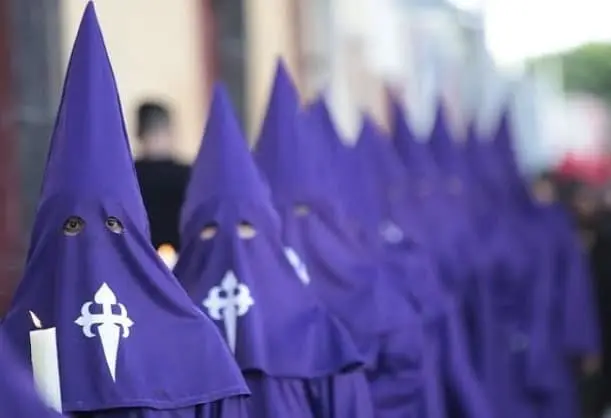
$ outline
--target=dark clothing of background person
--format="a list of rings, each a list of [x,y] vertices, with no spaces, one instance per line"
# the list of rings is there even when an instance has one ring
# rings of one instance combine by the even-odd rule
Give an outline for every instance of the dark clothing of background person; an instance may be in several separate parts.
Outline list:
[[[585,249],[589,255],[591,275],[598,309],[601,340],[601,357],[597,371],[589,375],[582,376],[580,383],[584,418],[600,418],[606,408],[611,402],[611,333],[609,327],[611,320],[611,278],[611,261],[608,257],[611,250],[611,214],[608,203],[601,192],[601,188],[576,181],[572,186],[568,202],[576,222]]]
[[[590,255],[591,257],[591,266],[595,283],[598,298],[599,314],[601,326],[601,331],[603,354],[601,375],[602,383],[600,403],[608,407],[611,405],[611,211],[605,210],[598,214],[595,233]]]
[[[544,173],[535,180],[533,189],[535,197],[541,201],[558,201],[565,205],[571,212],[575,227],[582,241],[583,249],[590,257],[592,280],[594,284],[600,314],[599,318],[602,325],[601,336],[607,333],[604,325],[609,319],[609,314],[604,314],[605,304],[609,305],[611,293],[601,289],[601,286],[610,286],[599,280],[608,274],[600,270],[599,253],[606,251],[603,247],[607,245],[601,240],[604,236],[599,228],[599,206],[595,192],[588,186],[576,180],[569,178],[559,178],[550,173]],[[578,378],[583,418],[599,418],[605,407],[603,375],[601,364],[601,355],[593,353],[575,364],[575,373]],[[607,346],[609,340],[602,345]],[[611,235],[607,235],[610,240]],[[611,267],[610,262],[607,267]]]
[[[156,249],[163,244],[170,244],[177,252],[179,249],[179,237],[178,230],[179,216],[187,183],[189,179],[190,167],[175,161],[172,155],[172,150],[174,141],[172,116],[170,111],[164,104],[157,102],[143,102],[137,110],[138,130],[137,135],[140,147],[140,157],[136,161],[135,167],[144,203],[149,219],[152,243]]]
[[[136,162],[136,171],[143,199],[147,212],[151,230],[152,242],[156,249],[163,244],[171,244],[177,252],[180,247],[178,230],[179,220],[179,215],[182,204],[187,183],[189,179],[190,167],[168,159],[164,160],[155,160],[141,159]]]

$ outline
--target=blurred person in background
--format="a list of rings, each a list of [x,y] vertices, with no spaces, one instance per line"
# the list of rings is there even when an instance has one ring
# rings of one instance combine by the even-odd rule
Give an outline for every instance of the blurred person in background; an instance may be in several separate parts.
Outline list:
[[[172,148],[174,137],[172,114],[168,107],[159,102],[146,101],[139,106],[137,112],[137,134],[141,152],[135,164],[136,171],[141,191],[149,220],[153,245],[156,249],[164,244],[171,245],[177,252],[179,249],[178,220],[190,171],[190,167],[176,161],[172,154]]]
[[[579,184],[576,187],[571,200],[571,210],[575,219],[576,224],[579,229],[583,244],[588,252],[592,251],[598,230],[599,225],[600,209],[601,209],[599,193],[596,189],[585,184]]]
[[[558,187],[555,176],[551,173],[546,172],[536,177],[533,183],[533,192],[538,201],[541,201],[546,203],[550,203],[555,201],[559,198]]]
[[[591,223],[591,229],[593,238],[590,250],[590,260],[598,298],[599,312],[603,350],[600,391],[599,398],[599,403],[607,407],[604,417],[611,417],[611,299],[611,184],[608,184],[602,191],[594,219]]]
[[[605,354],[611,349],[609,332],[605,330],[605,323],[611,323],[611,313],[609,306],[611,291],[611,286],[602,279],[610,273],[611,263],[604,259],[604,254],[611,250],[611,229],[605,233],[601,221],[601,217],[599,193],[595,188],[583,181],[570,176],[557,175],[547,172],[538,176],[533,183],[533,192],[538,201],[543,202],[557,201],[562,203],[571,214],[576,229],[581,240],[583,251],[590,258],[593,286],[598,303],[601,331],[606,360],[598,356],[593,356],[585,360],[578,372],[583,416],[587,418],[599,418],[609,397],[605,395],[607,385],[605,377],[604,362],[611,362],[611,357]],[[611,218],[606,221],[611,223]],[[611,210],[611,198],[609,202]]]
[[[609,322],[609,296],[611,296],[609,285],[604,279],[610,266],[603,255],[609,248],[609,237],[605,238],[604,226],[601,222],[602,209],[599,190],[595,187],[583,181],[576,181],[569,203],[572,214],[582,242],[584,251],[589,259],[594,291],[597,301],[602,349],[602,356],[592,373],[583,375],[580,381],[580,386],[584,416],[588,418],[599,418],[608,401],[606,376],[610,373],[605,371],[609,366],[609,348],[610,336],[606,326]]]

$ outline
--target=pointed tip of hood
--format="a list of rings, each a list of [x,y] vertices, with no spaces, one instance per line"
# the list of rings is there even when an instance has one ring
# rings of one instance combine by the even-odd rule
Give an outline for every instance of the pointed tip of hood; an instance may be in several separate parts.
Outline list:
[[[130,148],[115,78],[93,3],[88,1],[80,23],[69,62],[56,121],[51,140],[43,182],[41,201],[43,202],[56,195],[68,195],[78,198],[100,199],[113,198],[141,216],[145,215]]]
[[[199,206],[211,200],[241,200],[245,199],[252,200],[262,199],[266,201],[270,199],[269,189],[255,164],[245,137],[241,129],[226,89],[222,84],[218,83],[214,86],[209,114],[199,152],[192,167],[191,179],[187,188],[182,216],[183,222],[188,222],[197,210]]]

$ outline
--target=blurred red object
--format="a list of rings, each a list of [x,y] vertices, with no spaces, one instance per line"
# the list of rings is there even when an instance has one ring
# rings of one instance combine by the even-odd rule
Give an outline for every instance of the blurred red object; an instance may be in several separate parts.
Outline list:
[[[568,154],[557,167],[555,171],[561,177],[580,181],[592,186],[601,186],[608,182],[611,178],[611,156],[607,155],[578,156],[574,154]]]

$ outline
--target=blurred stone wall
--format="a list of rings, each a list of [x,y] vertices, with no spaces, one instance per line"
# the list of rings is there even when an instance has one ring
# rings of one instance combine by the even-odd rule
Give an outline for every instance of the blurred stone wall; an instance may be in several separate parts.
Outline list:
[[[143,100],[161,100],[173,109],[177,135],[173,150],[177,158],[189,162],[193,160],[201,142],[203,124],[206,117],[207,99],[209,95],[205,33],[202,29],[203,9],[209,0],[97,0],[95,6],[117,82],[131,144],[137,154],[137,141],[134,140],[137,108]],[[62,26],[61,47],[61,72],[65,70],[80,21],[87,2],[82,0],[53,0],[59,4],[60,21]]]
[[[20,275],[37,202],[50,133],[54,123],[54,116],[59,94],[60,78],[58,2],[45,0],[9,0],[0,4],[0,160],[0,242],[0,315],[4,310]]]
[[[246,73],[245,69],[246,63],[246,48],[244,18],[244,0],[212,0],[212,9],[215,27],[214,42],[216,66],[213,78],[224,83],[228,90],[237,114],[243,127],[247,120]]]

